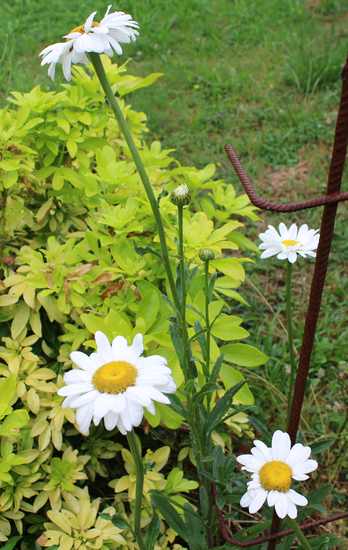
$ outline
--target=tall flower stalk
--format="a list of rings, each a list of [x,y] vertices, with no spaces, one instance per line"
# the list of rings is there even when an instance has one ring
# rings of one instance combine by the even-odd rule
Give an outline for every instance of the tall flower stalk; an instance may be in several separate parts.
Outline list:
[[[190,360],[189,343],[185,318],[185,310],[186,306],[182,297],[185,293],[185,288],[182,289],[181,301],[178,294],[170,262],[164,227],[158,203],[142,160],[119,104],[113,92],[105,72],[100,56],[95,53],[90,53],[89,56],[98,78],[108,100],[108,102],[116,118],[130,151],[142,182],[156,222],[160,243],[162,258],[177,315],[181,329],[184,351],[182,363],[183,370],[186,380],[190,378],[194,372]],[[181,212],[181,225],[182,223],[182,210]],[[185,280],[183,275],[182,282]]]

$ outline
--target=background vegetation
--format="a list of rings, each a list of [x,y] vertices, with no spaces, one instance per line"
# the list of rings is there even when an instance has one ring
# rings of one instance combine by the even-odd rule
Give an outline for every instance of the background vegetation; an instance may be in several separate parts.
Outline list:
[[[163,76],[156,84],[130,97],[134,108],[147,113],[152,136],[161,140],[165,147],[176,147],[178,160],[201,167],[210,162],[218,163],[221,176],[239,187],[223,153],[223,144],[232,141],[263,195],[287,200],[313,197],[324,189],[340,87],[340,70],[348,50],[348,3],[344,0],[301,1],[295,0],[171,0],[121,0],[114,7],[127,10],[140,22],[142,31],[138,42],[126,51],[131,57],[129,67],[132,73],[144,76],[153,71],[162,72]],[[319,326],[311,376],[311,385],[303,423],[306,433],[321,452],[321,469],[327,468],[328,483],[335,486],[342,495],[348,484],[346,448],[348,439],[347,416],[347,379],[348,335],[347,321],[348,259],[348,217],[346,205],[340,205],[324,306]],[[0,87],[3,102],[10,90],[29,91],[36,83],[53,90],[56,86],[47,80],[45,70],[40,70],[36,54],[48,43],[59,40],[61,35],[95,9],[102,13],[106,6],[102,0],[13,0],[2,3],[0,37],[2,45]],[[243,292],[251,307],[247,311],[247,328],[260,348],[272,358],[263,370],[250,373],[257,399],[259,425],[285,415],[284,373],[288,368],[283,359],[285,339],[281,323],[283,316],[283,268],[276,264],[258,262],[248,267],[249,281]],[[306,263],[306,269],[296,269],[296,292],[299,304],[295,343],[299,346],[311,272]],[[253,239],[267,223],[278,223],[280,217],[266,214],[258,225],[250,223],[248,236]],[[300,214],[296,220],[317,227],[320,220],[320,211]],[[337,496],[336,505],[341,506],[344,498]]]

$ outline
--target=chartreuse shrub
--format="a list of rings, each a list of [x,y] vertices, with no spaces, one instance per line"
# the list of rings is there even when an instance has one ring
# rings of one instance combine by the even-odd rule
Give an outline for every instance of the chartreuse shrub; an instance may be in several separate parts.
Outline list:
[[[184,376],[171,335],[173,311],[153,215],[128,147],[107,104],[97,79],[89,69],[75,68],[74,81],[51,93],[37,87],[25,94],[13,93],[0,113],[1,258],[2,270],[0,305],[1,335],[0,362],[0,541],[19,536],[21,548],[43,547],[60,548],[137,548],[131,525],[135,494],[135,466],[122,436],[95,427],[87,439],[76,431],[74,410],[61,407],[62,398],[57,395],[65,370],[71,368],[70,353],[74,350],[90,351],[94,347],[93,333],[103,331],[110,339],[120,334],[129,340],[137,333],[143,333],[147,351],[166,357],[180,392],[185,391]],[[147,137],[146,114],[134,111],[124,97],[138,89],[152,84],[161,76],[155,73],[145,78],[129,75],[125,65],[120,66],[106,62],[107,78],[118,93],[121,110],[129,126],[154,189],[164,224],[172,269],[177,269],[177,209],[170,194],[183,183],[190,188],[191,204],[183,210],[184,247],[187,264],[187,328],[198,373],[196,383],[197,399],[211,404],[223,400],[226,406],[211,419],[208,432],[218,446],[214,451],[216,472],[228,467],[217,449],[230,446],[230,434],[252,433],[244,407],[255,402],[242,367],[257,367],[266,361],[265,355],[255,348],[234,306],[246,303],[238,290],[245,278],[246,251],[256,249],[243,233],[243,218],[257,219],[245,195],[237,197],[231,185],[216,177],[213,163],[202,169],[180,165],[173,153]],[[184,416],[178,402],[173,407],[158,405],[154,416],[147,412],[141,442],[145,480],[141,526],[148,526],[154,549],[185,548],[182,536],[165,521],[165,514],[153,517],[152,490],[158,499],[168,497],[180,516],[196,503],[198,483],[191,465],[195,462]],[[207,313],[210,319],[210,363],[217,380],[208,393],[201,365],[206,352],[200,334]],[[209,275],[212,281],[207,312],[203,249],[210,250]]]

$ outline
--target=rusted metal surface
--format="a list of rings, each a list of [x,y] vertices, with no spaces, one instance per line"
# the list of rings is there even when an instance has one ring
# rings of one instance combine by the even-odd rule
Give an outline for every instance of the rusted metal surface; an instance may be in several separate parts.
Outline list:
[[[251,540],[242,541],[233,537],[220,510],[219,518],[220,530],[223,536],[224,540],[230,544],[243,548],[249,548],[269,541],[272,543],[276,543],[280,539],[293,533],[293,529],[289,528],[262,536]],[[305,531],[306,530],[315,528],[319,526],[338,521],[342,519],[348,518],[348,512],[342,512],[331,516],[314,520],[308,520],[300,525],[301,529]]]
[[[261,209],[282,212],[293,212],[313,207],[324,206],[320,230],[320,237],[314,269],[301,349],[288,426],[288,431],[293,445],[296,441],[301,416],[314,341],[328,265],[329,257],[333,236],[338,203],[348,199],[348,192],[341,193],[340,190],[347,152],[348,136],[348,58],[342,73],[342,90],[336,125],[335,136],[329,171],[326,195],[305,201],[285,204],[281,203],[274,203],[257,195],[251,180],[244,170],[231,144],[225,147],[227,155],[252,203]],[[280,519],[274,514],[270,534],[242,543],[233,540],[234,545],[242,547],[249,547],[269,540],[268,550],[275,550],[278,539],[290,533],[286,531],[279,531]],[[310,523],[312,527],[335,521],[344,517],[348,517],[348,513],[342,513]],[[226,540],[227,533],[220,520],[221,532]]]
[[[244,170],[238,157],[232,145],[226,145],[225,150],[230,161],[243,186],[246,193],[253,204],[259,208],[265,210],[279,212],[293,212],[325,205],[336,204],[339,202],[348,200],[348,192],[336,193],[332,193],[319,197],[303,201],[288,203],[275,203],[259,196],[256,192],[252,180]]]

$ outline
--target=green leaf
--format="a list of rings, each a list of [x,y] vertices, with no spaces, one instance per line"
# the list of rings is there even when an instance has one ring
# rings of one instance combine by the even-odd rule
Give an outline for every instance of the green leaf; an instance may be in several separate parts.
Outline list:
[[[0,296],[0,307],[6,307],[14,304],[17,302],[18,302],[19,297],[15,295],[12,296],[8,294],[6,294]]]
[[[127,529],[129,529],[129,525],[127,521],[121,516],[120,515],[116,515],[111,517],[109,515],[108,517],[109,521],[111,518],[112,523],[117,527],[122,530]],[[107,516],[107,514],[104,515]]]
[[[267,362],[268,358],[267,356],[256,348],[252,346],[245,344],[227,344],[221,348],[222,353],[224,354],[225,360],[235,364],[239,366],[249,367],[256,367],[262,365]]]
[[[52,180],[52,188],[57,191],[62,189],[64,185],[64,178],[58,171],[54,173]]]
[[[22,302],[17,305],[15,309],[15,314],[11,326],[11,335],[14,340],[19,336],[26,326],[29,320],[30,313],[30,309],[26,303]]]
[[[226,389],[228,389],[245,380],[245,378],[242,373],[238,370],[229,365],[224,364],[221,369],[220,377],[223,382]],[[238,403],[244,405],[253,405],[255,401],[252,393],[247,383],[245,383],[238,392],[234,395],[234,403]]]
[[[254,252],[259,252],[258,246],[251,240],[248,238],[243,234],[237,231],[235,231],[230,235],[230,240],[238,245],[240,249],[250,250]]]
[[[146,531],[146,535],[144,540],[145,544],[146,550],[153,550],[155,546],[157,540],[160,533],[160,521],[156,513],[154,513],[153,517],[149,526],[147,526]]]
[[[190,533],[189,538],[187,541],[191,550],[205,550],[207,547],[205,536],[205,529],[202,518],[198,514],[189,503],[186,503],[184,507],[185,520],[186,526],[186,530]]]
[[[151,284],[145,281],[141,281],[138,286],[141,293],[142,297],[137,313],[137,317],[141,317],[145,322],[145,326],[146,332],[150,330],[156,320],[160,310],[160,298],[159,291]]]
[[[169,494],[172,493],[188,492],[197,488],[198,484],[196,481],[185,479],[183,471],[179,468],[175,467],[168,475],[166,481],[165,492]]]
[[[210,382],[212,383],[216,383],[220,374],[220,371],[223,364],[224,356],[222,355],[220,355],[217,359],[213,367],[210,378]]]
[[[232,340],[241,339],[248,337],[249,335],[248,331],[241,327],[240,326],[242,319],[238,317],[225,315],[223,313],[213,324],[211,331],[212,335],[222,340],[228,341]]]
[[[325,438],[311,444],[312,453],[315,455],[316,454],[320,454],[329,449],[336,440],[336,438],[334,437],[328,437],[330,438]]]
[[[42,223],[43,221],[48,215],[54,203],[53,197],[51,197],[41,205],[41,206],[38,210],[35,216],[38,222],[38,223]]]
[[[183,422],[183,418],[181,414],[179,414],[172,408],[166,405],[160,403],[156,403],[156,410],[160,417],[160,421],[166,426],[170,429],[174,430],[179,428]]]
[[[16,410],[9,414],[0,426],[0,436],[10,437],[16,434],[17,431],[25,426],[29,421],[29,416],[27,411],[23,409],[18,409],[20,410]]]
[[[207,382],[209,383],[204,384],[202,388],[192,396],[192,404],[198,406],[204,401],[205,397],[216,391],[220,387],[215,383],[211,382]]]
[[[0,379],[0,419],[7,415],[11,410],[10,406],[16,394],[16,378],[13,374],[7,378]]]
[[[134,275],[140,270],[144,268],[145,264],[143,257],[136,253],[134,246],[132,242],[126,239],[118,239],[116,243],[112,247],[112,254],[114,258],[121,270],[125,272],[129,275]]]
[[[187,411],[186,410],[184,406],[178,396],[174,394],[171,394],[167,396],[169,398],[171,402],[171,406],[176,413],[181,416],[185,418],[186,418]]]
[[[18,542],[23,538],[20,536],[16,536],[14,537],[10,537],[12,538],[8,540],[5,545],[1,546],[1,550],[14,550]]]
[[[131,75],[127,75],[123,77],[121,81],[117,85],[117,90],[121,97],[125,95],[135,91],[141,88],[146,87],[151,85],[159,79],[162,75],[162,73],[152,73],[144,77],[140,77]]]
[[[217,402],[215,406],[206,419],[204,431],[208,439],[211,434],[219,425],[223,420],[226,414],[231,407],[233,398],[242,387],[245,383],[245,381],[242,381],[236,385],[228,390],[226,392]]]
[[[200,323],[197,319],[194,323],[195,336],[199,343],[204,361],[208,360],[207,359],[207,343],[205,335],[205,331]]]
[[[217,259],[212,261],[211,264],[214,268],[235,280],[240,281],[244,281],[245,276],[245,272],[242,264],[239,259],[231,258],[226,258],[224,259]]]
[[[158,510],[161,514],[168,525],[181,537],[188,542],[190,539],[191,534],[187,531],[186,526],[182,518],[170,502],[168,497],[156,491],[151,491],[151,497],[154,508]]]

